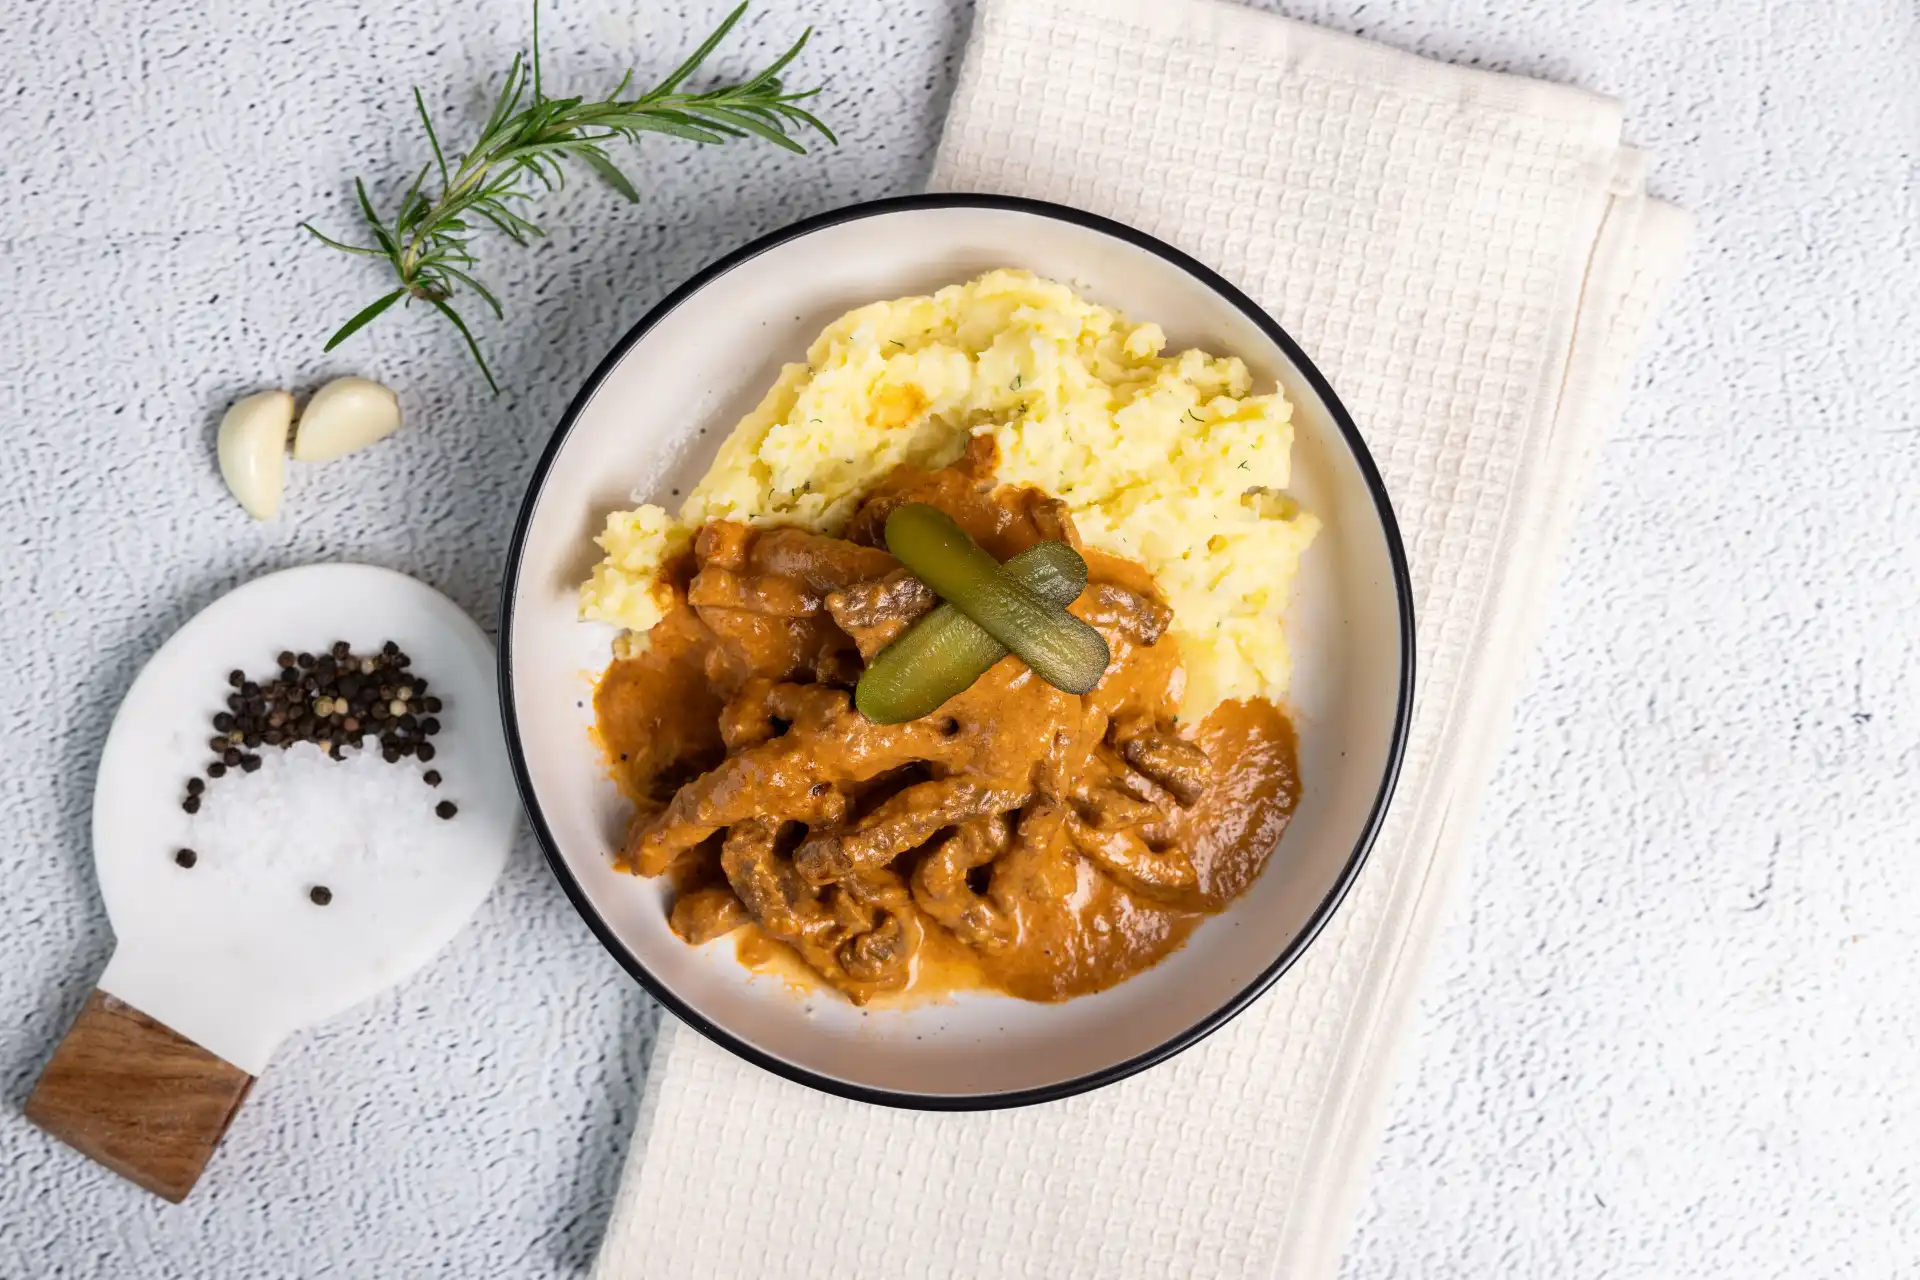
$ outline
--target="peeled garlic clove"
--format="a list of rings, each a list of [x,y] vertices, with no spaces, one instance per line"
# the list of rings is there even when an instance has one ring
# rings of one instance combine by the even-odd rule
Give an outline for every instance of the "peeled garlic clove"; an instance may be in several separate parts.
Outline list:
[[[219,427],[217,449],[220,470],[227,487],[250,515],[261,520],[277,519],[283,491],[287,438],[293,419],[294,399],[287,391],[271,390],[245,397],[228,409]]]
[[[321,462],[337,458],[385,438],[399,428],[403,422],[396,395],[385,386],[361,377],[343,377],[327,383],[313,395],[300,417],[293,448],[293,458],[303,462]]]

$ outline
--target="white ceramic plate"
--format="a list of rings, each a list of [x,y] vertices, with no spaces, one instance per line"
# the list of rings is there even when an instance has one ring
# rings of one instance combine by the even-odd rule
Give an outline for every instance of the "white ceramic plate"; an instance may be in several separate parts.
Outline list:
[[[505,589],[501,683],[510,750],[525,805],[557,876],[602,943],[666,1005],[705,1034],[767,1069],[836,1094],[887,1104],[954,1109],[1007,1106],[1058,1098],[1119,1079],[1184,1049],[1230,1018],[1277,979],[1325,924],[1365,858],[1397,773],[1412,696],[1412,612],[1404,554],[1380,478],[1346,412],[1299,348],[1254,303],[1199,263],[1136,230],[1064,207],[1009,198],[933,195],[858,205],[773,234],[716,263],[673,294],[626,335],[574,400],[537,468],[513,539]],[[828,992],[806,997],[738,965],[727,942],[691,949],[668,930],[666,885],[616,873],[608,863],[628,817],[590,734],[592,681],[607,663],[612,630],[576,621],[576,590],[598,556],[591,540],[609,510],[689,490],[734,424],[829,321],[859,304],[937,289],[1007,265],[1069,282],[1090,299],[1162,325],[1172,345],[1240,355],[1261,385],[1278,382],[1295,405],[1294,491],[1326,526],[1305,559],[1289,624],[1296,665],[1290,709],[1299,733],[1303,799],[1267,870],[1241,899],[1157,967],[1107,992],[1050,1006],[979,994],[915,1009],[864,1013]]]

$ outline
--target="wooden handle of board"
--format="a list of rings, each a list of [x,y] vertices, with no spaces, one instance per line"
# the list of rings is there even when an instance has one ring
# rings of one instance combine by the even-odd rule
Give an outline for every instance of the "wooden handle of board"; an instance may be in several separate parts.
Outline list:
[[[113,996],[96,988],[43,1072],[25,1107],[25,1116],[47,1132],[148,1191],[177,1204],[189,1193],[255,1081],[250,1075]]]

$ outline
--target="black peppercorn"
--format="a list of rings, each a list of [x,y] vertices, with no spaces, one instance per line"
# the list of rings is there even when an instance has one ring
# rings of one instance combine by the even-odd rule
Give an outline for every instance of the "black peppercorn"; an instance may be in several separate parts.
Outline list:
[[[434,787],[438,787],[442,781],[442,777],[438,770],[429,769],[424,773],[423,778],[427,785]]]
[[[333,895],[328,887],[316,885],[311,888],[308,896],[315,905],[324,907],[330,904]]]
[[[222,754],[222,761],[229,767],[239,766],[242,762],[242,752],[236,747],[229,746]]]
[[[442,704],[439,698],[430,696],[424,699],[423,706],[424,710],[431,714],[437,713],[442,710]]]
[[[415,749],[415,753],[421,762],[428,762],[434,759],[437,749],[429,742],[421,742]]]
[[[436,815],[444,820],[453,818],[457,812],[457,806],[452,801],[442,801],[434,807]]]
[[[235,669],[228,672],[227,681],[231,686],[238,687],[244,683],[245,679],[244,673],[240,669]]]
[[[196,796],[188,796],[182,802],[182,810],[190,815],[197,814],[201,806],[201,799]]]
[[[241,757],[241,766],[246,774],[255,772],[262,766],[262,760],[260,756],[253,754],[248,754]]]
[[[209,777],[216,779],[223,777],[226,771],[226,766],[223,761],[216,760],[208,765],[206,771]]]
[[[189,796],[198,796],[204,791],[205,783],[198,777],[188,779],[186,786],[186,791]]]
[[[332,656],[337,659],[345,659],[351,654],[351,647],[345,640],[335,642],[331,649]]]
[[[441,728],[440,722],[435,718],[430,716],[424,720],[420,722],[420,728],[423,734],[431,736],[439,733]]]
[[[174,860],[181,868],[191,868],[197,863],[197,854],[192,848],[181,848],[174,854]]]

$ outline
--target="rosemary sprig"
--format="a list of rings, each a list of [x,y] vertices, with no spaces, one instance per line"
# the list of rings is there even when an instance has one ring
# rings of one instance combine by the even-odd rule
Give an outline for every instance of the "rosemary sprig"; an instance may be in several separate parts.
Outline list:
[[[330,351],[397,303],[419,300],[442,314],[459,332],[492,390],[499,389],[475,339],[450,299],[463,285],[503,319],[501,303],[473,274],[472,237],[484,222],[522,246],[546,233],[520,210],[539,194],[565,185],[564,160],[582,161],[629,201],[639,201],[639,192],[609,157],[606,144],[656,133],[708,145],[754,136],[794,152],[806,151],[796,136],[810,130],[835,143],[831,130],[799,104],[819,90],[788,94],[778,76],[805,47],[811,28],[768,67],[746,80],[695,93],[681,88],[733,29],[749,7],[743,2],[674,70],[644,95],[630,97],[631,71],[602,99],[548,97],[542,84],[536,0],[531,57],[515,54],[477,141],[450,164],[418,88],[413,97],[434,158],[415,177],[390,222],[379,217],[362,181],[354,180],[360,209],[374,245],[351,244],[327,236],[306,222],[299,224],[324,243],[343,252],[387,259],[398,284],[344,323],[325,344]],[[428,176],[437,175],[437,190],[427,190]]]

